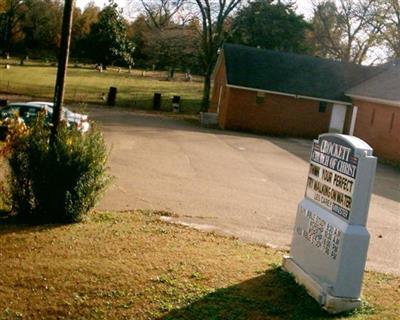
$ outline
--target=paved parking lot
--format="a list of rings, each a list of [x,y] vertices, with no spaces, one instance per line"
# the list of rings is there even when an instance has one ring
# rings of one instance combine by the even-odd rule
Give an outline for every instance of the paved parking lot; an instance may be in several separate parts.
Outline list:
[[[110,150],[110,168],[115,178],[114,183],[99,206],[100,209],[123,210],[143,208],[173,211],[179,215],[178,221],[206,229],[211,229],[248,240],[281,248],[289,248],[297,204],[304,194],[311,140],[276,138],[201,128],[195,124],[184,120],[165,116],[114,110],[93,109],[89,115],[101,124]],[[379,164],[372,200],[368,225],[372,237],[366,268],[400,274],[400,172]]]

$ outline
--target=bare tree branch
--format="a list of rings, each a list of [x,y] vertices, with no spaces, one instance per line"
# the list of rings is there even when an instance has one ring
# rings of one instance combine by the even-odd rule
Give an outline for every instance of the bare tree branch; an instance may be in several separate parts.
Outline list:
[[[228,35],[228,31],[224,30],[226,20],[232,13],[242,2],[242,0],[195,0],[201,17],[202,25],[202,46],[201,50],[202,54],[202,60],[205,77],[202,104],[203,111],[208,110],[211,84],[211,75],[218,56],[218,51]]]
[[[361,63],[365,61],[372,47],[378,43],[378,36],[382,29],[383,25],[383,19],[379,19],[381,8],[381,0],[342,0],[338,1],[326,0],[313,0],[314,14],[313,20],[314,30],[313,35],[318,54],[343,61]]]
[[[168,26],[171,22],[173,18],[182,8],[186,0],[139,0],[145,14],[149,18],[148,22],[150,27],[154,27],[160,29],[160,30]]]

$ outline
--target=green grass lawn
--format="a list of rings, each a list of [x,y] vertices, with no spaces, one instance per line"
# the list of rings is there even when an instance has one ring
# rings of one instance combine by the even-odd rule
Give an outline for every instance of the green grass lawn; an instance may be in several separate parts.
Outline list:
[[[163,319],[214,320],[311,319],[347,319],[351,320],[382,319],[397,319],[400,312],[400,278],[380,273],[367,272],[364,279],[363,294],[364,304],[361,309],[349,314],[330,316],[294,282],[292,278],[280,268],[283,252],[269,248],[245,243],[237,239],[207,233],[160,221],[158,217],[166,212],[137,211],[120,213],[93,213],[85,222],[71,225],[52,225],[32,227],[6,224],[0,225],[0,319]]]
[[[202,88],[201,78],[196,78],[191,82],[182,81],[182,74],[177,74],[174,81],[166,81],[165,72],[146,72],[143,76],[141,70],[134,70],[131,74],[124,68],[120,73],[115,67],[101,73],[89,67],[69,67],[68,74],[65,100],[70,103],[91,103],[104,104],[102,96],[107,94],[110,86],[118,87],[117,106],[145,109],[151,109],[154,92],[162,93],[162,110],[170,110],[172,95],[181,95],[183,112],[194,113],[199,111]],[[46,64],[39,64],[32,62],[24,66],[20,66],[14,62],[9,70],[4,68],[5,59],[0,64],[0,97],[4,97],[8,94],[15,94],[27,96],[36,99],[52,99],[56,73],[56,67]]]

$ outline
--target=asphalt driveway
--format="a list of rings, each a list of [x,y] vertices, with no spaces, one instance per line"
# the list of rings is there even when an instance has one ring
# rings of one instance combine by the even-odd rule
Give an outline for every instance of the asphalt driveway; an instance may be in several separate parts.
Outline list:
[[[100,123],[110,149],[110,167],[115,179],[98,208],[106,210],[152,209],[172,211],[179,215],[178,221],[192,226],[236,236],[245,240],[283,248],[289,248],[296,212],[297,204],[304,195],[311,141],[306,140],[277,138],[202,128],[195,124],[184,120],[165,116],[114,110],[92,109],[90,117]],[[379,164],[368,222],[371,239],[367,265],[368,269],[400,274],[400,172]]]

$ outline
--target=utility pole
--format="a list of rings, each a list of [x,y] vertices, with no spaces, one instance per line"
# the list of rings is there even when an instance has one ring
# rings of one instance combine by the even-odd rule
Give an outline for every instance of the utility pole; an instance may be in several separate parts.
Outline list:
[[[53,126],[51,136],[51,142],[54,142],[57,133],[57,129],[59,125],[61,118],[62,107],[64,98],[65,81],[68,64],[69,53],[72,27],[73,13],[74,4],[75,0],[65,0],[64,7],[62,28],[60,48],[58,63],[57,75],[55,87],[54,98],[54,103],[52,121]]]

